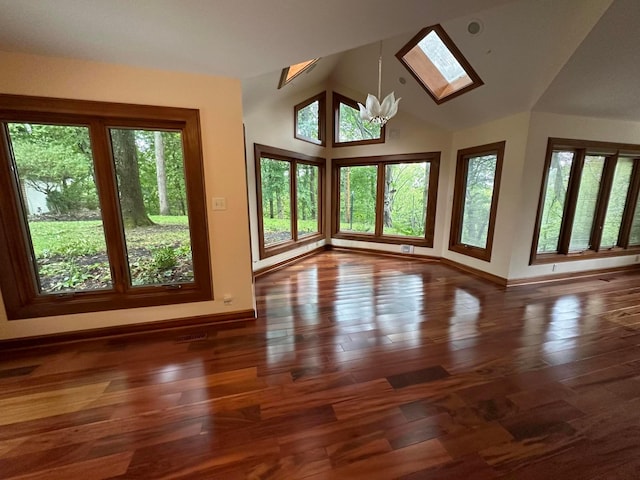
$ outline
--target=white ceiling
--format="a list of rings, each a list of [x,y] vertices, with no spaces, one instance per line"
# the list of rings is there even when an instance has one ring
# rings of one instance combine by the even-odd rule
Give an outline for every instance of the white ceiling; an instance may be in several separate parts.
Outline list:
[[[613,0],[593,0],[155,0],[0,0],[0,50],[13,51],[77,58],[163,69],[237,77],[242,80],[244,108],[247,112],[262,102],[287,97],[316,85],[342,85],[357,92],[376,92],[378,40],[384,39],[383,94],[393,89],[402,98],[400,108],[427,122],[451,131],[530,109],[640,121],[640,64],[635,46],[640,45],[640,0]],[[422,27],[440,22],[486,84],[438,107],[396,60],[394,53]],[[276,89],[282,67],[319,56],[323,57],[311,73],[301,76],[280,90]],[[480,19],[485,29],[474,37],[465,30],[470,19]],[[401,75],[408,81],[402,86],[398,80]]]

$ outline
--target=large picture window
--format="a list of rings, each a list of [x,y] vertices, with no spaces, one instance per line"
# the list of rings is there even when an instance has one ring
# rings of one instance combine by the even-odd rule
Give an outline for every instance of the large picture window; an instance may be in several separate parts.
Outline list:
[[[640,249],[638,201],[638,191],[640,187],[640,146],[550,138],[548,143],[547,156],[531,257],[531,263],[540,263],[608,255],[622,255],[632,253]]]
[[[265,258],[323,238],[323,218],[322,214],[324,183],[325,159],[257,144],[255,144],[256,176],[260,258]]]
[[[0,259],[6,267],[0,275],[0,283],[9,318],[22,318],[212,299],[203,187],[198,112],[193,110],[13,96],[2,96],[0,115],[0,226]]]
[[[334,193],[333,204],[334,216],[333,237],[387,243],[408,244],[433,247],[433,243],[440,153],[423,153],[416,154],[344,159],[334,159]]]
[[[451,228],[449,246],[450,250],[490,262],[492,247],[505,142],[501,142],[492,144],[458,150]]]

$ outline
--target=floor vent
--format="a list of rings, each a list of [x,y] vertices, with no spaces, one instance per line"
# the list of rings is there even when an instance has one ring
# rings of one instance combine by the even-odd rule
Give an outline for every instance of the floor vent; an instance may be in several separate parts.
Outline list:
[[[176,343],[186,343],[190,342],[206,340],[207,338],[207,333],[205,332],[197,332],[199,333],[194,333],[180,336],[176,338]]]

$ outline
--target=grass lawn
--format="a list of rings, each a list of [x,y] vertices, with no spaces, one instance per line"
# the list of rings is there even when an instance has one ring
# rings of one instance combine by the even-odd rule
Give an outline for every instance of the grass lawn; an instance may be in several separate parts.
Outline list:
[[[30,222],[30,227],[34,250],[36,257],[59,255],[85,255],[106,252],[106,245],[101,221],[93,220],[86,221],[50,221]],[[151,248],[179,244],[185,245],[190,243],[188,227],[188,218],[184,216],[150,216],[151,220],[156,224],[156,226],[133,229],[128,232],[127,241],[129,247],[136,246]]]

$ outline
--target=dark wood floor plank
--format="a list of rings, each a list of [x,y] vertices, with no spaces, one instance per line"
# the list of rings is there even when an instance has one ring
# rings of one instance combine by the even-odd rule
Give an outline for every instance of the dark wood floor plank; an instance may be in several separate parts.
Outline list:
[[[312,256],[255,281],[258,320],[240,325],[193,327],[154,334],[94,340],[0,354],[0,474],[1,478],[223,479],[444,479],[637,478],[640,465],[640,272],[505,289],[435,262],[333,251]]]

